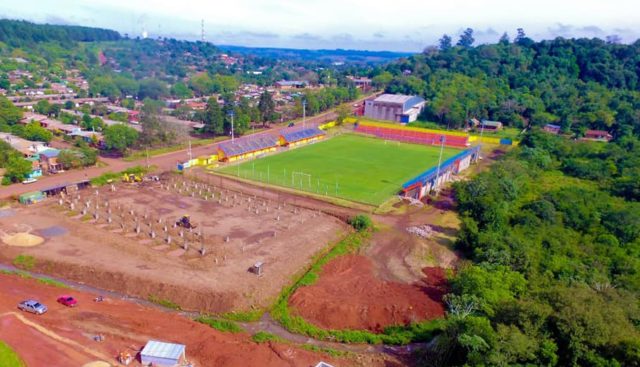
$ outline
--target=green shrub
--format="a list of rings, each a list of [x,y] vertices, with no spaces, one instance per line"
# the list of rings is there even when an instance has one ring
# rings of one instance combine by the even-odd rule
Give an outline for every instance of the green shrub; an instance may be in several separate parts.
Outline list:
[[[264,313],[264,310],[259,309],[253,310],[242,312],[231,312],[219,315],[224,319],[241,322],[254,322],[260,320],[260,319]]]
[[[166,299],[162,299],[152,294],[148,297],[148,301],[155,303],[164,307],[176,310],[181,310],[180,306],[174,302],[170,300]]]
[[[373,226],[372,220],[366,215],[362,214],[359,214],[349,219],[349,224],[356,230],[360,232],[366,231],[371,229]]]
[[[16,257],[13,261],[13,265],[17,267],[27,271],[32,270],[36,263],[35,257],[28,255],[23,255],[21,254]]]
[[[278,336],[271,333],[260,331],[259,332],[252,336],[252,340],[257,343],[264,343],[270,341],[282,342],[284,340]]]
[[[196,317],[195,321],[208,325],[213,328],[220,331],[225,332],[237,333],[245,331],[241,327],[234,322],[233,321],[218,319],[206,316],[201,316],[197,318]]]
[[[49,278],[44,277],[42,278],[37,278],[37,281],[40,283],[56,287],[61,288],[70,288],[70,287],[63,283],[59,281]]]

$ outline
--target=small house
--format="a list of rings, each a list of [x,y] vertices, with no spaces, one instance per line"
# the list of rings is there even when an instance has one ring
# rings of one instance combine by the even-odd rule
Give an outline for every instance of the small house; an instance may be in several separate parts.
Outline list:
[[[552,124],[548,124],[543,127],[543,129],[544,131],[552,134],[559,134],[561,129],[561,126]]]
[[[47,172],[54,172],[58,171],[62,169],[62,164],[57,161],[60,150],[53,148],[50,148],[43,150],[39,153],[40,161],[40,166]]]
[[[608,142],[614,137],[606,131],[600,130],[587,130],[585,133],[584,140],[600,141]]]
[[[503,124],[501,122],[495,121],[485,120],[481,120],[480,124],[480,128],[481,130],[490,131],[495,131],[500,130],[503,128]]]
[[[147,366],[149,365],[170,367],[177,366],[185,362],[186,364],[185,345],[149,340],[140,353],[140,358],[142,365]]]
[[[33,204],[41,201],[45,199],[45,195],[40,191],[33,191],[35,192],[31,192],[23,194],[19,196],[19,202],[26,205]]]

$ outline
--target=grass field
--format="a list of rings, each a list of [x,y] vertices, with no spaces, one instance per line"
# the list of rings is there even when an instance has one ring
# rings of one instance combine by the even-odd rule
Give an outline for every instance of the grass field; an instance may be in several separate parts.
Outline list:
[[[25,366],[24,362],[20,358],[8,345],[1,341],[0,342],[0,366],[15,367],[21,367]]]
[[[300,190],[330,196],[335,196],[349,200],[368,204],[379,205],[398,192],[404,182],[437,165],[441,147],[409,144],[388,141],[351,134],[346,134],[335,137],[322,142],[250,161],[238,165],[223,167],[220,172],[227,174],[280,186],[291,187]],[[461,151],[456,149],[444,148],[443,161]]]

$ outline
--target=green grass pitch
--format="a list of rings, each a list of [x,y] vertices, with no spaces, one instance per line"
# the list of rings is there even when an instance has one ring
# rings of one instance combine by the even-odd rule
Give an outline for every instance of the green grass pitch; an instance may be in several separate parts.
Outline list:
[[[400,190],[403,183],[428,169],[437,165],[441,147],[401,143],[362,136],[354,134],[345,134],[324,141],[235,165],[224,167],[220,171],[227,174],[280,186],[291,187],[299,190],[346,199],[367,204],[380,205]],[[444,147],[442,162],[456,154],[461,150]]]

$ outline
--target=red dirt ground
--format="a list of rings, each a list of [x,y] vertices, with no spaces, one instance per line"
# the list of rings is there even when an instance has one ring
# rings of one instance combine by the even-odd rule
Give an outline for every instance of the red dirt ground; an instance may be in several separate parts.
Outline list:
[[[444,316],[445,309],[441,299],[448,289],[444,270],[440,268],[424,268],[425,278],[414,284],[406,284],[382,280],[376,277],[371,260],[363,256],[350,255],[336,258],[325,266],[317,283],[311,286],[299,288],[289,300],[294,313],[323,328],[340,329],[364,329],[379,332],[388,326],[439,318]]]
[[[179,315],[121,300],[107,299],[101,303],[93,303],[94,294],[44,285],[32,279],[25,279],[15,276],[0,275],[0,340],[4,341],[21,356],[30,367],[50,366],[81,366],[87,362],[102,360],[116,365],[115,357],[119,351],[128,351],[133,355],[150,339],[186,344],[187,358],[198,366],[313,366],[321,360],[330,361],[339,365],[354,365],[354,361],[341,359],[336,362],[333,358],[303,350],[290,345],[275,343],[258,344],[251,342],[248,335],[244,333],[237,334],[221,333],[205,325],[197,323]],[[46,314],[39,316],[18,311],[17,303],[28,298],[36,298],[50,308]],[[79,300],[77,308],[68,308],[56,303],[56,298],[62,294],[71,294]],[[105,339],[101,342],[94,341],[92,337],[101,333]],[[141,365],[136,361],[133,366]]]

